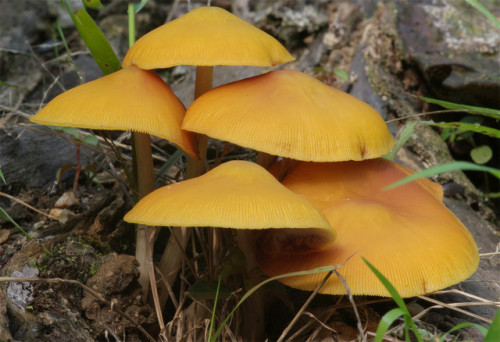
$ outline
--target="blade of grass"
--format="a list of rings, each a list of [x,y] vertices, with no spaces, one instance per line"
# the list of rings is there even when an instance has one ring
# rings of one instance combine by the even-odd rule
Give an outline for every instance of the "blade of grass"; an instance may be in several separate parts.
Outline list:
[[[395,308],[389,311],[384,315],[379,323],[376,331],[375,342],[382,342],[387,331],[394,322],[400,317],[405,315],[405,312],[399,308]]]
[[[420,122],[416,121],[413,121],[405,124],[403,128],[401,130],[399,134],[399,137],[395,144],[394,148],[388,153],[383,156],[383,158],[393,161],[396,156],[396,155],[399,150],[407,141],[411,136],[414,131],[415,126]]]
[[[437,104],[448,109],[465,110],[472,114],[476,114],[485,116],[497,119],[500,119],[500,110],[474,106],[459,104],[451,102],[439,100],[431,98],[425,97],[420,97],[418,98],[428,103]]]
[[[138,3],[133,4],[134,12],[136,14],[146,5],[149,0],[142,0]]]
[[[480,12],[491,22],[499,29],[500,29],[500,21],[483,5],[478,1],[476,0],[465,0],[466,2],[475,8]]]
[[[120,63],[116,55],[102,32],[97,25],[85,10],[81,9],[74,13],[73,13],[69,4],[68,0],[61,0],[72,19],[81,37],[92,54],[102,72],[106,75],[121,69]]]
[[[484,336],[487,334],[488,330],[484,327],[478,324],[469,322],[466,322],[459,324],[450,329],[450,330],[441,336],[439,340],[441,342],[445,342],[448,335],[453,332],[467,327],[474,327]]]
[[[377,277],[382,283],[398,306],[402,310],[405,321],[405,331],[406,339],[409,340],[409,334],[408,329],[411,329],[414,333],[416,338],[419,342],[423,341],[421,336],[414,322],[404,301],[392,284],[389,281],[382,273],[363,257],[362,258],[364,262]]]
[[[459,170],[480,171],[484,172],[488,172],[494,176],[500,179],[500,169],[497,169],[468,162],[459,161],[435,166],[415,173],[383,188],[383,190],[390,190],[419,178],[430,177],[439,174]]]
[[[227,316],[221,324],[210,341],[215,342],[220,334],[222,330],[225,325],[235,312],[243,303],[250,296],[261,287],[270,282],[280,279],[288,277],[298,276],[325,272],[329,272],[336,269],[341,266],[337,265],[332,266],[327,266],[321,267],[311,270],[295,272],[279,275],[265,280],[255,286],[248,291],[240,300],[233,309]]]
[[[499,309],[496,314],[492,322],[483,342],[495,342],[500,341],[500,309]]]
[[[3,174],[0,168],[0,177],[4,183],[5,184],[7,184]]]
[[[1,216],[12,224],[25,236],[30,240],[34,240],[23,228],[14,221],[2,207],[0,207],[0,216]],[[51,252],[49,250],[42,246],[42,248],[44,251],[46,253],[51,256],[53,256]]]
[[[215,318],[215,314],[217,305],[218,298],[221,282],[221,276],[219,273],[219,276],[217,288],[214,301],[214,305],[212,311],[211,319],[209,328],[209,332],[208,341],[211,341],[212,332],[213,330],[213,326]]]
[[[451,128],[455,129],[459,131],[459,133],[469,131],[489,136],[495,138],[500,138],[500,130],[481,125],[477,124],[468,123],[462,122],[446,122],[438,123],[431,121],[423,121],[422,123],[427,125],[445,128]]]
[[[83,78],[76,65],[71,55],[71,53],[66,41],[65,36],[58,20],[56,20],[56,26],[57,30],[65,48],[68,59],[70,63],[76,72],[79,79],[82,82]],[[57,48],[54,50],[57,51]]]

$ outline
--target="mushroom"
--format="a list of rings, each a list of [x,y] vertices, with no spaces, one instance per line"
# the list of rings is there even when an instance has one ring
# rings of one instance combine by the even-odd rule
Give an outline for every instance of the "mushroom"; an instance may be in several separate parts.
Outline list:
[[[186,14],[155,29],[137,40],[127,53],[123,62],[123,66],[136,65],[143,69],[167,68],[178,65],[197,65],[195,93],[196,98],[211,88],[212,81],[213,65],[220,65],[273,66],[295,60],[288,52],[276,39],[225,10],[218,7],[199,7]],[[207,137],[198,136],[198,148],[201,160],[189,159],[187,177],[196,177],[205,171]]]
[[[29,120],[44,125],[85,128],[99,130],[127,130],[150,134],[173,142],[189,155],[195,158],[196,152],[193,133],[181,130],[181,125],[185,112],[184,106],[167,85],[154,72],[141,70],[133,65],[92,81],[73,88],[59,95],[51,101]]]
[[[366,258],[386,276],[404,298],[431,292],[453,285],[467,278],[477,269],[479,260],[477,247],[471,235],[459,220],[441,203],[442,195],[430,181],[413,182],[385,192],[384,187],[408,175],[412,171],[393,162],[383,159],[374,159],[360,162],[320,163],[299,162],[291,168],[282,183],[296,193],[304,196],[319,207],[337,232],[337,237],[333,243],[296,254],[287,251],[285,246],[276,241],[278,233],[260,234],[255,254],[258,263],[265,273],[271,276],[328,265],[340,264],[349,259],[338,271],[344,277],[352,294],[388,296],[388,292],[364,263],[360,257]],[[304,290],[313,290],[322,279],[323,274],[282,279],[284,283],[292,287]],[[345,294],[346,290],[338,278],[330,278],[320,292],[331,294]]]
[[[199,133],[271,154],[304,161],[331,161],[362,160],[381,156],[392,148],[394,141],[385,123],[380,116],[372,107],[348,94],[328,86],[312,77],[300,72],[291,70],[278,70],[221,86],[211,90],[193,102],[188,108],[183,124],[184,129]]]
[[[329,240],[334,238],[334,233],[323,214],[311,203],[307,199],[292,192],[277,181],[270,173],[260,166],[254,163],[246,161],[230,161],[216,167],[202,176],[165,186],[154,191],[139,201],[124,217],[125,221],[141,224],[157,226],[218,227],[222,228],[247,229],[288,228],[294,229],[315,228],[328,231]]]

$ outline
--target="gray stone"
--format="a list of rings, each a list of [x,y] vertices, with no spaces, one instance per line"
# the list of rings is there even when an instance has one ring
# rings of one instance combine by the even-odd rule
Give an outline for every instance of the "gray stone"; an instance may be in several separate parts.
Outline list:
[[[33,293],[33,285],[28,282],[10,282],[7,288],[7,296],[8,300],[19,308],[24,313],[26,304],[33,300],[32,291]],[[38,269],[27,266],[29,265],[25,265],[21,271],[15,270],[12,272],[11,277],[18,278],[37,278],[39,274]]]

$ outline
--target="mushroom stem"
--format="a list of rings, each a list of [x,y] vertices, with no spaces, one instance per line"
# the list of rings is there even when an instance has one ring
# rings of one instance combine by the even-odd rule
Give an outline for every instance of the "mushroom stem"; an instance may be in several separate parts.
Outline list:
[[[140,199],[149,193],[154,190],[154,175],[150,137],[148,134],[133,132],[134,152],[134,166],[136,173],[136,184],[137,194]],[[144,225],[139,225],[137,228],[136,239],[136,258],[139,263],[139,269],[140,273],[139,282],[141,285],[143,291],[143,295],[146,296],[149,289],[149,275],[146,250],[147,252],[147,245],[149,242],[149,238],[151,228]]]
[[[181,229],[173,229],[170,236],[164,251],[159,265],[159,269],[169,284],[173,284],[177,276],[182,261],[183,251],[185,249],[191,233],[191,228],[185,228]],[[202,134],[197,134],[196,136],[198,151],[200,159],[198,160],[189,156],[186,173],[186,179],[194,178],[203,174],[206,170],[207,140],[207,136]],[[212,85],[213,71],[213,66],[198,66],[196,70],[196,76],[194,98],[196,99],[204,93],[211,89]],[[168,294],[162,283],[160,290],[160,305],[163,306],[168,298]],[[180,240],[180,245],[176,242]],[[184,237],[182,231],[185,231]]]
[[[189,157],[188,162],[186,174],[187,179],[196,177],[204,173],[206,168],[207,136],[202,134],[196,134],[198,149],[200,159],[199,160]],[[196,80],[195,85],[194,98],[196,99],[200,96],[207,91],[211,89],[212,85],[213,66],[198,66],[196,70]]]

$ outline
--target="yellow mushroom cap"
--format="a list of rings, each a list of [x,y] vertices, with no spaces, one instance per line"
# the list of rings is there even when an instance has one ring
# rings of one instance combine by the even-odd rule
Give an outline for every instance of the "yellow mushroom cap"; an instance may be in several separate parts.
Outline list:
[[[217,7],[201,7],[191,11],[183,16],[167,23],[146,34],[135,42],[126,55],[123,62],[123,66],[136,65],[143,69],[167,68],[177,65],[211,66],[219,65],[271,66],[295,60],[288,52],[276,39],[225,10]]]
[[[113,73],[71,89],[57,96],[36,114],[30,118],[30,121],[40,124],[69,127],[76,127],[101,130],[128,130],[150,134],[170,141],[176,144],[189,155],[196,156],[195,140],[192,133],[181,129],[181,125],[185,112],[184,106],[167,85],[157,75],[150,71],[145,71],[133,66]]]
[[[194,101],[188,109],[183,124],[184,129],[271,154],[298,160],[322,162],[331,161],[360,160],[379,157],[389,151],[394,146],[394,141],[384,121],[372,107],[350,95],[326,85],[316,79],[298,71],[286,70],[279,70],[228,84],[212,89]]]
[[[316,228],[328,230],[330,237],[334,238],[334,232],[319,209],[303,197],[293,193],[281,184],[269,173],[263,168],[257,164],[245,161],[231,161],[220,165],[203,175],[199,177],[168,185],[154,191],[139,201],[136,205],[124,218],[128,222],[150,225],[167,226],[203,226],[244,229],[287,228]]]
[[[409,297],[431,292],[453,285],[467,278],[477,269],[479,260],[477,247],[471,235],[458,219],[436,198],[435,193],[415,181],[385,192],[382,188],[408,175],[397,164],[384,159],[375,159],[361,162],[321,163],[297,163],[283,180],[283,184],[293,191],[306,197],[321,209],[338,234],[335,241],[325,248],[295,257],[292,253],[280,251],[271,235],[260,234],[260,243],[257,247],[256,255],[258,264],[270,276],[324,266],[341,264],[352,256],[338,271],[345,279],[352,294],[385,296],[389,295],[381,283],[360,258],[365,258],[385,275],[403,297]],[[326,274],[317,274],[283,279],[284,284],[303,290],[314,290]],[[337,277],[331,276],[320,292],[331,294],[345,294],[346,290]]]

